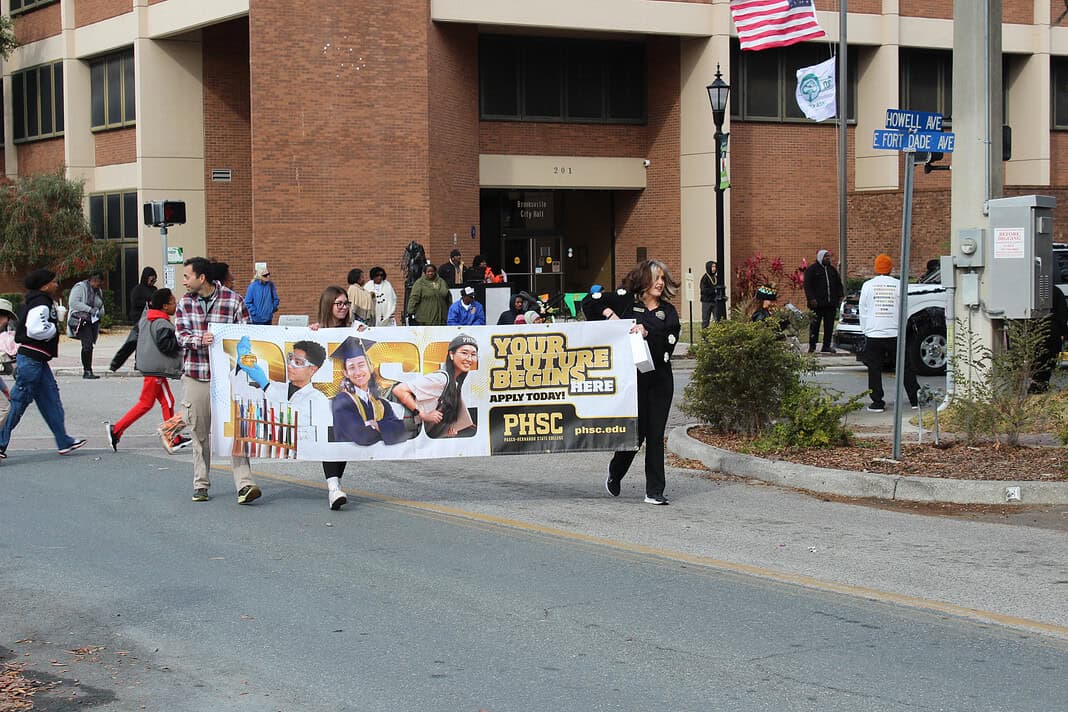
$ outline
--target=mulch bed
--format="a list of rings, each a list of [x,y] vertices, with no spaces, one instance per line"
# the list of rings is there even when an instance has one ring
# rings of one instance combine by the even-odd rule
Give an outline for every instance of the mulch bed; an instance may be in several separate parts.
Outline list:
[[[698,426],[689,430],[690,436],[712,446],[731,451],[751,454],[771,460],[778,460],[829,468],[897,475],[923,476],[962,479],[1048,481],[1068,481],[1068,448],[1046,446],[1011,446],[995,443],[968,445],[962,442],[944,442],[938,448],[929,442],[920,444],[903,437],[900,461],[892,461],[892,441],[888,438],[856,438],[853,445],[845,447],[787,449],[770,453],[754,452],[752,439],[736,435],[717,434],[705,427]]]

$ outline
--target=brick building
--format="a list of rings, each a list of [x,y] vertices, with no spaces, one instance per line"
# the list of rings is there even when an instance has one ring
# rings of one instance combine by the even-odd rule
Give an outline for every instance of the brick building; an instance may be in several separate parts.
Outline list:
[[[804,120],[793,99],[795,68],[830,57],[837,37],[837,0],[815,0],[828,40],[757,53],[739,53],[726,0],[427,0],[284,2],[280,0],[0,0],[0,11],[13,17],[19,47],[3,67],[3,117],[0,161],[9,177],[54,170],[85,181],[87,214],[96,236],[121,242],[121,259],[108,282],[127,294],[143,265],[163,266],[158,231],[141,225],[139,205],[148,199],[181,199],[187,203],[189,223],[171,230],[168,244],[230,263],[240,289],[251,279],[254,261],[267,261],[281,292],[283,313],[311,313],[323,286],[343,283],[349,268],[382,265],[401,291],[400,259],[405,245],[418,240],[437,264],[455,246],[509,272],[515,284],[542,292],[583,291],[592,283],[612,284],[642,255],[661,257],[678,273],[701,274],[705,260],[714,258],[714,129],[705,88],[719,65],[731,87],[727,253],[732,267],[758,252],[793,265],[838,242],[836,128]],[[864,274],[876,252],[899,250],[901,159],[868,147],[889,106],[951,113],[952,0],[850,0],[850,102],[847,164],[851,273]],[[1052,25],[1060,10],[1049,0],[1003,0],[1006,119],[1014,128],[1013,157],[1005,164],[1006,192],[1064,195],[1068,180],[1068,29]],[[914,211],[913,271],[949,248],[949,173],[918,175]],[[0,292],[18,288],[12,275],[1,276]]]

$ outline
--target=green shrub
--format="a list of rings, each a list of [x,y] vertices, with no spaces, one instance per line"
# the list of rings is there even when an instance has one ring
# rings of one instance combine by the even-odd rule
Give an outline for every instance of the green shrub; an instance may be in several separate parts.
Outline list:
[[[804,373],[818,371],[819,367],[813,357],[801,354],[791,347],[771,321],[759,322],[733,319],[712,323],[697,342],[691,346],[690,354],[696,361],[694,372],[685,389],[681,409],[684,413],[696,417],[718,432],[756,435],[782,414],[784,399],[798,388]]]
[[[827,390],[818,385],[810,383],[802,383],[789,391],[783,401],[781,417],[757,440],[756,447],[772,450],[794,447],[801,448],[815,448],[852,444],[852,433],[843,420],[846,415],[863,407],[864,393],[852,396],[844,402],[838,402],[841,393]]]

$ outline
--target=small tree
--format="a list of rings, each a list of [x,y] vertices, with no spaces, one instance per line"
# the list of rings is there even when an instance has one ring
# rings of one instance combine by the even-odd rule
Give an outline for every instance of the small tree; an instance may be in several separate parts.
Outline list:
[[[769,258],[758,252],[756,255],[746,258],[741,267],[736,270],[733,286],[732,300],[735,305],[743,307],[753,299],[756,289],[762,286],[769,286],[779,290],[780,299],[796,296],[803,290],[803,275],[808,263],[804,260],[793,272],[788,272],[781,258]]]
[[[14,35],[13,25],[11,19],[6,16],[0,16],[0,58],[8,59],[11,53],[17,45]]]
[[[714,323],[704,333],[704,337],[691,346],[691,353],[696,359],[695,370],[684,391],[682,412],[700,419],[718,432],[756,435],[782,414],[784,399],[800,386],[802,373],[816,370],[815,360],[791,348],[772,321],[756,322],[732,319]]]
[[[71,181],[58,174],[18,177],[15,181],[0,178],[0,269],[13,272],[28,268],[49,267],[62,277],[79,276],[94,270],[106,271],[114,267],[117,250],[115,245],[106,241],[93,239],[82,208],[83,186],[81,182]]]

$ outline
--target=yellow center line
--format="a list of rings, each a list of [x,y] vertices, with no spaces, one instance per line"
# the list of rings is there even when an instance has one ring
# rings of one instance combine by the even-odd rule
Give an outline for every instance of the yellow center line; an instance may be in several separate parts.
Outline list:
[[[593,545],[602,548],[696,565],[802,587],[953,616],[973,622],[990,623],[1026,630],[1068,640],[1068,627],[935,600],[862,586],[838,583],[763,567],[639,544],[629,543],[601,536],[592,535],[436,504],[398,498],[371,492],[345,488],[347,494],[375,502],[430,513]],[[325,482],[318,482],[256,470],[254,474],[274,481],[323,490],[327,489]],[[213,468],[231,470],[225,464]]]

